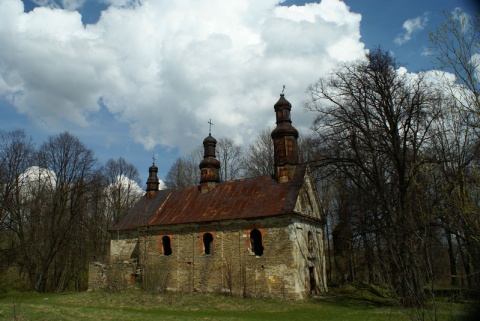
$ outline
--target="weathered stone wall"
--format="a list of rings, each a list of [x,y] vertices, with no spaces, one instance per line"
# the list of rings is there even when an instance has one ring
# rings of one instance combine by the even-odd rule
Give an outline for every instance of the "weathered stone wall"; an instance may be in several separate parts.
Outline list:
[[[313,224],[307,220],[297,219],[288,228],[290,238],[295,247],[293,251],[295,264],[297,268],[298,286],[307,288],[306,295],[319,293],[327,291],[326,274],[326,269],[323,229],[320,225]]]
[[[310,179],[310,175],[306,175],[296,203],[294,211],[303,215],[313,217],[320,220],[324,220],[324,218],[321,214],[320,207],[320,202],[315,187]]]
[[[138,231],[116,232],[116,231],[111,233],[110,252],[111,262],[120,262],[137,260],[139,255]]]
[[[103,264],[99,262],[93,262],[89,264],[89,270],[88,289],[93,290],[108,289],[114,291],[124,290],[133,286],[135,282],[135,278],[138,274],[136,264],[133,262],[124,261],[126,262],[117,262],[109,264]]]
[[[312,267],[315,279],[313,292],[326,291],[322,228],[311,222],[285,215],[286,216],[256,220],[241,220],[172,226],[167,228],[151,227],[135,233],[123,234],[127,239],[117,238],[112,245],[111,262],[120,262],[126,259],[134,263],[138,261],[144,286],[157,292],[168,291],[191,291],[227,293],[238,296],[267,297],[277,297],[293,299],[302,298],[309,295],[312,289],[310,271]],[[250,233],[254,229],[260,230],[262,237],[263,255],[255,255],[252,249]],[[206,254],[203,239],[205,233],[210,233],[213,239],[210,249],[210,254]],[[308,231],[312,231],[314,250],[309,252]],[[168,237],[172,254],[165,253],[164,237]],[[128,254],[129,250],[138,254]]]
[[[99,262],[92,262],[89,264],[89,268],[88,289],[91,290],[97,290],[106,288],[107,284],[107,265],[103,264]]]

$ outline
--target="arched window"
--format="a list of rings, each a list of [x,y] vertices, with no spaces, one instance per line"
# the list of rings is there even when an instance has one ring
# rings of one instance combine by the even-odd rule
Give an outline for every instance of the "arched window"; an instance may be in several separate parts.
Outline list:
[[[168,256],[172,254],[171,243],[170,237],[168,236],[163,236],[162,238],[163,254],[166,256]]]
[[[311,231],[309,231],[308,234],[308,250],[309,252],[313,252],[314,250],[314,248],[313,235]]]
[[[260,256],[263,255],[264,248],[262,244],[262,235],[260,231],[256,229],[254,229],[250,232],[250,236],[251,250],[256,256]]]
[[[204,253],[207,254],[212,254],[213,244],[213,237],[211,233],[205,233],[203,236]]]

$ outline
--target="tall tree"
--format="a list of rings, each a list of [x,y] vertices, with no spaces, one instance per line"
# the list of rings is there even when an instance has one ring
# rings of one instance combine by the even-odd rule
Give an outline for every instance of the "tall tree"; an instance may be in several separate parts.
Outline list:
[[[455,80],[444,79],[440,84],[446,97],[442,111],[444,120],[439,124],[439,133],[436,137],[434,147],[435,152],[442,157],[442,163],[437,169],[434,184],[439,200],[438,205],[439,217],[445,230],[445,237],[449,246],[450,267],[452,278],[452,284],[456,284],[457,271],[456,266],[456,250],[460,252],[467,278],[468,283],[471,288],[477,288],[480,284],[480,276],[474,272],[480,270],[480,241],[477,236],[480,232],[480,221],[474,213],[479,211],[476,194],[478,183],[478,171],[480,140],[479,122],[480,112],[480,85],[479,81],[480,63],[480,14],[469,15],[457,8],[451,13],[444,12],[445,21],[437,28],[430,32],[429,37],[431,54],[437,67],[443,70],[454,74]]]
[[[19,211],[21,206],[20,194],[21,184],[21,174],[25,172],[32,165],[33,155],[35,152],[34,146],[30,139],[27,138],[24,131],[20,130],[5,132],[0,130],[0,205],[0,225],[2,229],[12,227],[16,218],[20,217]]]
[[[24,131],[20,130],[5,132],[0,130],[0,232],[0,263],[0,274],[2,269],[15,263],[24,255],[24,243],[28,238],[28,231],[25,227],[25,213],[27,204],[24,200],[25,186],[25,181],[22,176],[32,164],[35,151],[35,147],[30,139],[26,137]]]
[[[423,166],[431,160],[425,152],[430,136],[431,126],[439,114],[436,108],[437,98],[424,81],[422,75],[414,77],[399,69],[394,59],[386,52],[381,49],[371,50],[365,60],[342,65],[327,78],[320,80],[309,87],[310,99],[307,108],[316,113],[314,126],[327,148],[328,153],[322,155],[322,161],[342,176],[348,178],[364,198],[368,198],[368,204],[358,204],[355,209],[357,216],[348,218],[346,223],[368,221],[354,228],[365,227],[364,235],[371,237],[376,234],[383,240],[379,244],[388,255],[388,266],[384,266],[384,272],[390,274],[390,282],[404,299],[405,304],[413,304],[420,303],[423,297],[422,283],[424,279],[421,267],[426,265],[418,254],[425,250],[422,246],[424,230],[430,219],[418,210],[419,201],[415,193],[416,181]],[[355,231],[361,235],[363,231]]]
[[[476,115],[470,111],[457,106],[457,101],[447,97],[442,105],[442,121],[437,123],[438,129],[433,141],[432,148],[441,161],[432,171],[430,181],[431,189],[437,199],[436,206],[441,224],[445,231],[445,236],[448,246],[452,285],[457,285],[458,274],[457,270],[456,251],[460,253],[466,273],[468,285],[472,288],[480,286],[480,277],[474,271],[480,269],[480,253],[476,250],[480,248],[480,239],[476,236],[480,234],[480,218],[474,213],[478,213],[479,209],[477,194],[477,186],[480,178],[478,174],[478,166],[480,159],[480,146],[478,139],[480,132],[480,128],[471,124]]]
[[[29,247],[24,255],[28,276],[36,291],[41,292],[52,290],[63,290],[75,276],[70,268],[75,265],[75,260],[80,260],[79,255],[83,252],[77,252],[73,249],[81,249],[83,245],[83,231],[80,227],[87,209],[88,198],[96,161],[91,150],[87,148],[79,139],[67,132],[54,136],[49,137],[48,141],[41,145],[37,155],[38,164],[40,169],[45,169],[43,173],[46,177],[38,180],[37,184],[38,188],[35,194],[32,189],[33,202],[29,212],[28,222],[30,227],[28,243]],[[81,262],[85,263],[85,257]]]

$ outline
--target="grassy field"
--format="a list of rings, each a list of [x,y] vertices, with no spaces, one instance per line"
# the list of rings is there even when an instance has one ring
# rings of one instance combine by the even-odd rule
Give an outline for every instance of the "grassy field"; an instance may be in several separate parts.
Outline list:
[[[122,293],[90,292],[55,294],[21,293],[0,295],[0,319],[11,320],[278,320],[371,320],[412,320],[406,313],[413,313],[418,317],[422,311],[416,311],[401,309],[387,299],[378,297],[367,291],[355,290],[332,291],[328,294],[301,301],[272,300],[264,299],[244,299],[218,295],[200,294],[173,294],[153,295],[137,290]],[[439,305],[439,320],[462,320],[467,305],[459,303],[452,304],[444,300]],[[427,311],[424,320],[433,320]]]

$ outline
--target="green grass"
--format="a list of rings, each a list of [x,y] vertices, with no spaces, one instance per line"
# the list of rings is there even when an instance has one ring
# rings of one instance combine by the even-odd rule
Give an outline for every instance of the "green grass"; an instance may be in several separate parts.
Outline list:
[[[137,290],[121,293],[91,292],[56,294],[21,293],[0,295],[0,319],[13,320],[278,320],[347,320],[351,321],[362,320],[410,320],[405,310],[397,307],[388,299],[377,296],[370,291],[350,288],[332,291],[327,294],[310,299],[298,301],[259,299],[244,299],[225,296],[195,293],[187,294],[173,294],[153,295]],[[440,320],[459,320],[467,305],[458,303],[452,304],[444,301],[439,303],[441,308]],[[426,320],[430,320],[427,314]]]

